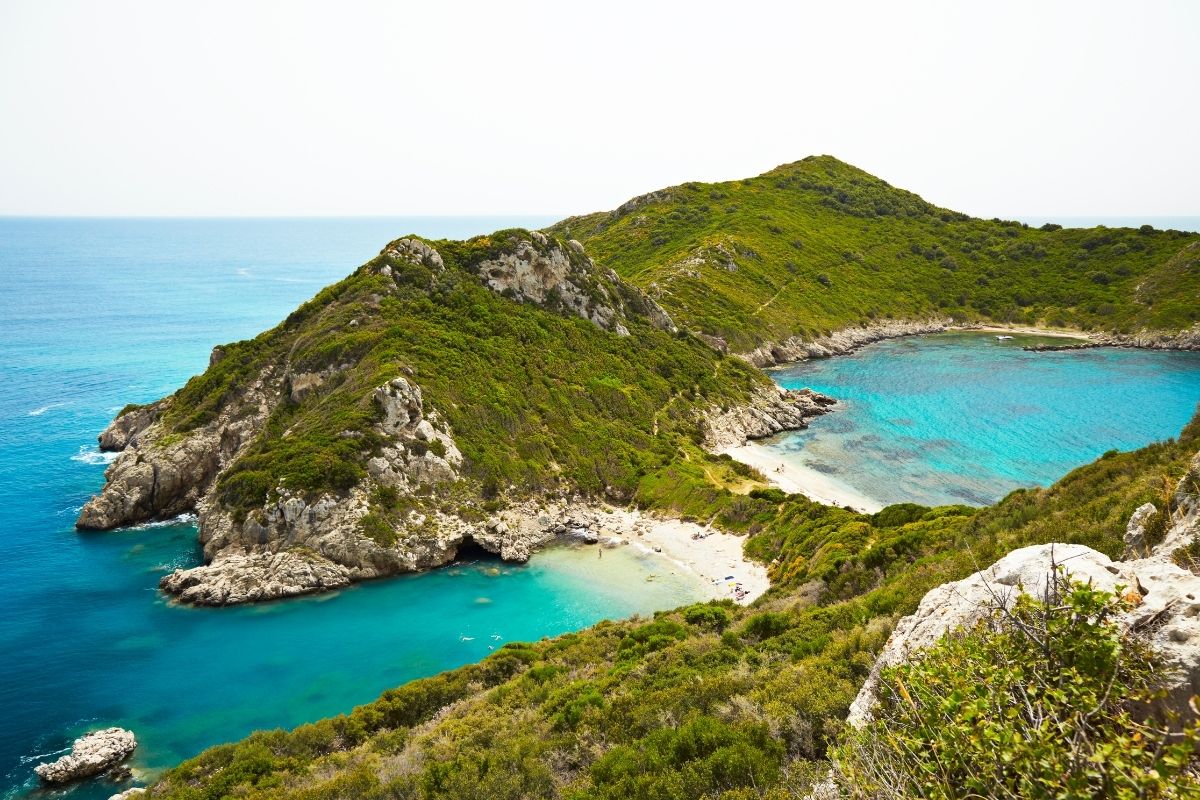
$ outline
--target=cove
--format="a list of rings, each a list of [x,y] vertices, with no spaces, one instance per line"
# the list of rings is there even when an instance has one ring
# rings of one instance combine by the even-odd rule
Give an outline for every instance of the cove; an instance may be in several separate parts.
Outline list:
[[[845,495],[870,498],[877,506],[898,503],[987,505],[1018,488],[1047,485],[1110,450],[1129,450],[1176,436],[1195,413],[1200,396],[1200,353],[1104,348],[1059,352],[1026,352],[1023,345],[1061,341],[1021,334],[1005,341],[983,332],[951,332],[883,341],[846,356],[804,362],[770,372],[786,388],[809,387],[838,399],[835,412],[811,421],[809,429],[783,435],[763,443],[772,458],[783,462],[802,485],[806,479],[843,490]]]
[[[72,529],[80,505],[102,485],[106,458],[96,451],[96,435],[123,405],[167,395],[205,368],[212,345],[254,335],[283,319],[300,303],[373,256],[387,241],[408,233],[459,238],[515,225],[538,227],[549,219],[408,218],[313,220],[94,220],[0,219],[0,582],[0,797],[42,796],[31,768],[89,729],[117,724],[134,730],[140,743],[132,764],[139,771],[169,767],[213,744],[239,739],[257,728],[288,727],[351,710],[395,685],[485,657],[505,641],[537,639],[582,628],[600,620],[680,606],[702,596],[698,582],[629,547],[605,553],[550,549],[523,566],[483,560],[435,572],[364,584],[337,594],[243,608],[197,609],[169,605],[155,587],[163,573],[199,562],[195,527],[189,520],[87,535]],[[118,788],[97,780],[66,791],[71,800],[106,798]]]

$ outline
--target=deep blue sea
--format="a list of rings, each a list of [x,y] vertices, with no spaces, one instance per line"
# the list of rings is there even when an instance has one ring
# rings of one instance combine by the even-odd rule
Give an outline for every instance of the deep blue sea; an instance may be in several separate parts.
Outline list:
[[[1025,352],[1023,344],[1062,341],[1022,335],[1000,342],[994,334],[962,332],[903,338],[873,344],[850,356],[810,361],[771,372],[779,384],[791,388],[810,387],[839,399],[834,413],[813,420],[807,430],[783,435],[766,444],[782,458],[882,504],[907,501],[931,504],[991,504],[1016,488],[1046,485],[1111,449],[1127,450],[1176,436],[1196,411],[1200,396],[1200,354],[1103,348],[1070,352]]]
[[[194,526],[186,523],[82,535],[72,529],[77,510],[102,484],[103,462],[94,438],[122,405],[165,396],[205,367],[212,345],[254,335],[406,233],[459,238],[515,225],[540,226],[552,220],[535,218],[308,220],[0,220],[0,710],[0,797],[12,797],[35,785],[31,766],[90,728],[122,724],[140,739],[133,765],[145,771],[169,766],[213,744],[242,737],[255,729],[291,726],[345,711],[400,683],[481,658],[504,641],[538,639],[613,618],[678,606],[699,596],[694,581],[662,574],[662,563],[620,550],[598,562],[589,554],[558,550],[538,555],[528,566],[480,563],[355,587],[338,594],[235,609],[190,609],[167,604],[155,589],[159,577],[171,568],[199,563]],[[92,782],[70,792],[72,799],[106,797],[119,787]]]
[[[13,797],[34,786],[31,767],[87,729],[114,724],[134,729],[141,742],[133,766],[148,773],[259,728],[290,726],[347,710],[396,684],[483,657],[499,642],[558,634],[599,620],[676,606],[698,596],[693,581],[661,576],[661,563],[618,550],[601,561],[567,550],[548,551],[524,566],[481,563],[363,585],[332,595],[236,609],[189,609],[165,603],[155,587],[164,571],[198,562],[194,526],[186,522],[80,535],[72,527],[78,507],[101,486],[104,464],[94,438],[123,404],[157,399],[205,368],[212,345],[254,335],[405,233],[458,238],[514,225],[539,226],[551,220],[534,218],[183,220],[0,220],[0,709],[0,797]],[[1178,433],[1200,396],[1200,355],[1115,351],[1033,355],[982,336],[911,338],[873,346],[852,357],[815,362],[776,374],[786,385],[810,385],[839,397],[843,405],[782,447],[870,493],[893,500],[986,502],[1021,484],[1047,483],[1110,448],[1129,448]],[[69,792],[73,800],[107,797],[117,787],[92,783]]]

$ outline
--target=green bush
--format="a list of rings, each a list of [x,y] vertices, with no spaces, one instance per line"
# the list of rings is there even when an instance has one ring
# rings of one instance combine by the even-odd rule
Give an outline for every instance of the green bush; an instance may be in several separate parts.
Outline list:
[[[860,730],[848,733],[836,753],[841,784],[853,798],[1026,798],[1156,798],[1197,796],[1200,786],[1186,768],[1200,740],[1200,731],[1195,726],[1171,735],[1168,720],[1140,718],[1136,711],[1162,696],[1157,657],[1133,636],[1124,634],[1114,620],[1124,604],[1112,595],[1054,576],[1045,602],[1021,596],[1010,612],[999,609],[970,631],[953,633],[913,661],[883,670],[873,720]]]

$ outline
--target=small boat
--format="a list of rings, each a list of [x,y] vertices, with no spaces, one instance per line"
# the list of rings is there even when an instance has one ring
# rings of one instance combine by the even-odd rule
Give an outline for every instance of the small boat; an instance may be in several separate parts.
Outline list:
[[[1002,341],[1005,340],[1010,340],[1014,338],[1013,336],[1009,335],[996,335],[995,338]]]

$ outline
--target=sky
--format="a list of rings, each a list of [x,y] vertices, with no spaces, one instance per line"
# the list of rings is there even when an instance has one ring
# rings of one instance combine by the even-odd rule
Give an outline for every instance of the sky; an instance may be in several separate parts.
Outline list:
[[[688,180],[717,181],[752,176],[811,154],[832,154],[943,206],[985,217],[1032,215],[1200,215],[1200,2],[717,2],[452,2],[108,0],[0,0],[0,215],[274,216],[281,215],[573,214],[612,208],[632,196]]]

